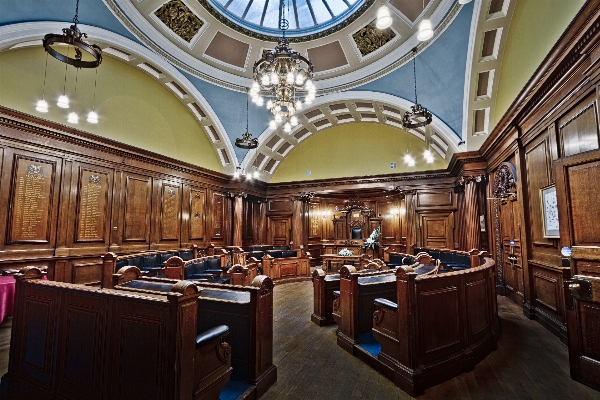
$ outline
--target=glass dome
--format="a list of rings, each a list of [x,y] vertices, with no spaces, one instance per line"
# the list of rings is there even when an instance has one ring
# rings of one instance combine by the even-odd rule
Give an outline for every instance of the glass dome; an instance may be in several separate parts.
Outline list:
[[[214,14],[215,11],[226,17],[231,27],[244,33],[262,39],[275,40],[282,35],[279,24],[283,12],[288,23],[286,35],[291,41],[301,41],[314,39],[342,28],[354,20],[372,4],[374,0],[205,0],[211,7],[205,7]]]

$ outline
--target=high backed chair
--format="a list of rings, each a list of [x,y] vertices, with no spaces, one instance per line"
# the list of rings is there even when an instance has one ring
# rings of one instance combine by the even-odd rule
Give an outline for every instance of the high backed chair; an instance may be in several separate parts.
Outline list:
[[[358,227],[353,227],[351,233],[352,239],[354,240],[358,239],[362,239],[362,228]]]

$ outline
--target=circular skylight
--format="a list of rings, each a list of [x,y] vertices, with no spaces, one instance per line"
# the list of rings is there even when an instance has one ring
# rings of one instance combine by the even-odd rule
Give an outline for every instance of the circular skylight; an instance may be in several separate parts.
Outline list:
[[[211,7],[205,7],[210,11],[220,13],[230,21],[230,26],[235,29],[241,27],[241,32],[263,39],[274,40],[281,36],[280,20],[283,15],[289,24],[285,35],[294,41],[312,40],[322,35],[318,33],[330,34],[334,30],[341,29],[356,18],[373,3],[373,0],[205,0]]]

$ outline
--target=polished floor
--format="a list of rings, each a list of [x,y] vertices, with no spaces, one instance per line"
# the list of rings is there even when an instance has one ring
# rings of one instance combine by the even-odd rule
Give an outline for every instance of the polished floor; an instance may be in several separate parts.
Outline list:
[[[395,387],[393,383],[336,345],[335,326],[319,327],[309,321],[312,310],[312,282],[306,281],[275,286],[274,325],[274,361],[278,369],[278,381],[262,396],[261,400],[286,399],[410,399],[407,394]],[[539,324],[524,317],[518,306],[503,297],[499,297],[498,301],[502,330],[497,350],[476,366],[474,370],[427,390],[418,400],[441,399],[569,399],[575,400],[600,399],[600,393],[572,380],[569,375],[567,347]],[[0,327],[0,374],[7,372],[11,322],[9,317]]]

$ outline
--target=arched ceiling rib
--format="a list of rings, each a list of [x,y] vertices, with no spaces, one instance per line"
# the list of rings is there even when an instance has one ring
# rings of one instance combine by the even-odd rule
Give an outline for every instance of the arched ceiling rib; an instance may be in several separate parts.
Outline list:
[[[261,180],[269,182],[275,171],[288,154],[302,142],[312,135],[330,127],[353,122],[370,122],[392,126],[410,133],[429,145],[448,164],[453,154],[461,150],[460,139],[445,123],[435,116],[432,123],[425,128],[405,130],[401,123],[402,115],[413,103],[398,97],[375,92],[363,92],[353,91],[332,94],[318,97],[310,107],[302,110],[298,115],[299,124],[288,133],[283,131],[283,125],[273,129],[266,129],[259,137],[259,147],[248,152],[241,165],[246,172],[259,171],[261,175]]]

